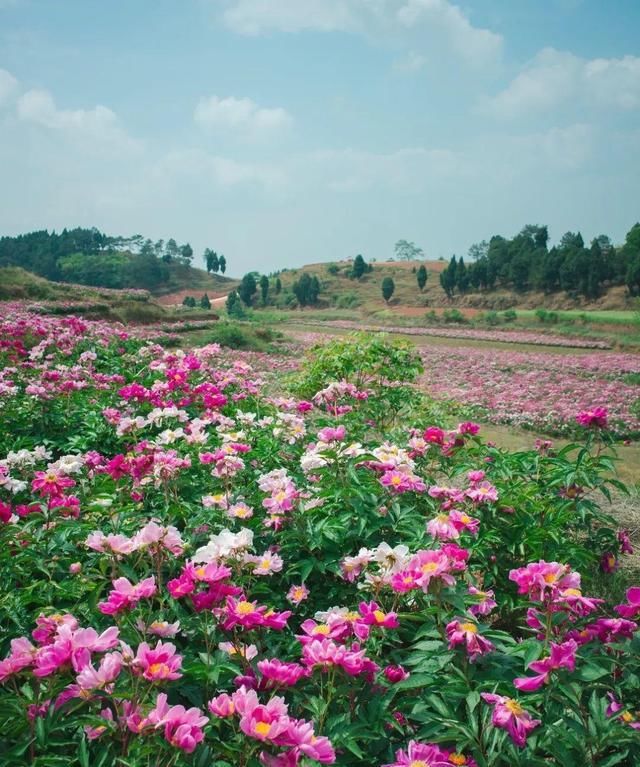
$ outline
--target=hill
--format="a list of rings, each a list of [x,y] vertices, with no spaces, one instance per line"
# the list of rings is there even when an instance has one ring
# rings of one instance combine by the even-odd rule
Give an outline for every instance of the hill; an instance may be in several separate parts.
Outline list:
[[[633,303],[623,286],[610,287],[599,299],[588,300],[583,297],[572,298],[563,292],[548,294],[536,291],[521,293],[503,288],[448,297],[440,284],[440,273],[448,267],[446,261],[409,262],[374,262],[372,271],[363,275],[359,280],[349,277],[352,265],[351,261],[308,264],[298,269],[286,270],[277,273],[283,287],[276,303],[283,308],[293,300],[292,286],[304,272],[317,276],[321,286],[320,299],[316,309],[357,309],[368,315],[381,312],[403,316],[423,316],[427,311],[457,308],[469,316],[481,311],[546,308],[556,310],[586,310],[633,309]],[[396,289],[388,305],[383,300],[381,291],[382,281],[387,277],[392,277]],[[427,282],[423,292],[418,288],[416,271],[422,262],[427,270]]]

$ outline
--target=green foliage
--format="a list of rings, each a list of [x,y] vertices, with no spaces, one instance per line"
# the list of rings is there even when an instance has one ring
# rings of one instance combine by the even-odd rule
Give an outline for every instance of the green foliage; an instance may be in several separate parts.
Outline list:
[[[299,375],[294,379],[293,388],[300,396],[308,398],[334,381],[344,381],[353,384],[360,389],[371,389],[374,393],[378,417],[386,418],[384,411],[391,417],[408,405],[416,401],[411,385],[422,371],[421,361],[412,344],[402,340],[383,336],[359,333],[348,335],[312,349],[306,356]],[[388,381],[400,382],[398,386],[388,388]]]
[[[392,296],[395,290],[395,284],[392,277],[388,276],[383,279],[381,286],[381,290],[383,299],[388,303]]]
[[[359,280],[367,271],[367,265],[362,255],[358,254],[354,259],[351,273],[354,278]]]
[[[257,291],[257,285],[254,273],[253,272],[244,275],[238,288],[237,292],[240,298],[246,307],[251,307],[253,298]]]
[[[535,311],[536,318],[542,323],[547,324],[557,324],[559,317],[557,313],[553,311],[549,311],[543,308],[540,308]]]
[[[428,274],[425,265],[421,264],[416,273],[416,277],[418,286],[421,292],[423,292],[427,282]]]
[[[317,304],[319,294],[321,289],[319,281],[316,275],[311,275],[307,272],[303,272],[299,279],[293,283],[292,290],[297,300],[299,305],[303,307]]]
[[[463,324],[467,322],[467,321],[463,314],[459,310],[454,308],[455,309],[448,309],[443,312],[443,318],[445,323],[459,324]]]
[[[211,309],[211,303],[207,293],[204,293],[200,300],[200,308],[207,310]]]
[[[266,275],[262,275],[260,279],[259,283],[261,294],[261,301],[263,306],[266,306],[268,298],[269,290],[269,280]]]
[[[245,312],[240,298],[237,291],[232,291],[228,294],[225,306],[227,314],[231,317],[238,319],[245,317]]]
[[[424,257],[424,251],[414,243],[402,239],[395,243],[394,250],[397,259],[407,261],[418,260]]]

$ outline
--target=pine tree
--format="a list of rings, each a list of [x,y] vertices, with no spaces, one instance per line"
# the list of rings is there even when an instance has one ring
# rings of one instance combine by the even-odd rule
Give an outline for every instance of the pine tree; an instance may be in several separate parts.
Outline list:
[[[425,264],[421,264],[416,273],[416,277],[419,288],[422,293],[426,285],[428,276],[427,271],[424,265]]]
[[[392,278],[389,276],[384,278],[381,285],[381,289],[383,298],[387,304],[391,298],[395,290],[395,284]]]

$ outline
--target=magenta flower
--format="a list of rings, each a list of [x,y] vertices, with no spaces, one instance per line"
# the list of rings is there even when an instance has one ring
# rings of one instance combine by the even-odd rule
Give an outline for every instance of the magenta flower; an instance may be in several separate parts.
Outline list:
[[[518,584],[518,594],[527,594],[531,600],[541,601],[555,597],[559,591],[567,589],[580,589],[580,575],[571,571],[570,566],[553,562],[549,563],[541,560],[536,563],[530,563],[525,567],[511,570],[508,578]]]
[[[383,671],[384,676],[390,683],[395,684],[406,679],[410,676],[409,672],[400,665],[388,665]]]
[[[266,659],[258,662],[256,666],[266,681],[267,679],[276,686],[280,685],[291,686],[295,685],[301,678],[309,675],[309,670],[299,664],[283,662],[276,658],[271,659]]]
[[[493,694],[481,693],[483,700],[490,705],[494,706],[492,720],[493,726],[506,730],[517,747],[523,748],[530,732],[541,724],[540,720],[533,719],[529,713],[515,700],[507,697]]]
[[[624,618],[631,619],[640,613],[640,587],[632,587],[627,590],[626,595],[627,603],[614,607],[617,613]]]
[[[145,641],[139,645],[133,664],[133,668],[136,673],[140,674],[148,681],[157,682],[173,680],[181,677],[180,669],[182,664],[182,657],[176,653],[174,644],[158,642],[156,648],[151,648]]]
[[[295,605],[297,605],[308,598],[309,591],[303,583],[299,585],[292,585],[287,593],[286,597],[288,601]]]
[[[226,693],[222,693],[209,701],[208,706],[209,711],[215,716],[219,718],[227,718],[233,716],[235,712],[235,706],[231,697]]]
[[[103,614],[114,615],[121,611],[133,608],[141,599],[151,597],[156,593],[157,589],[155,582],[155,577],[152,576],[134,585],[126,578],[122,577],[113,581],[114,589],[110,592],[106,602],[98,603],[98,608]]]
[[[464,644],[467,653],[471,662],[473,662],[482,655],[490,652],[495,649],[493,644],[478,633],[478,625],[472,622],[455,620],[446,625],[446,629],[447,637],[449,641],[449,650],[460,644]]]
[[[581,425],[587,428],[607,428],[608,422],[608,413],[606,408],[602,407],[596,407],[591,410],[580,411],[576,416],[576,421]]]
[[[491,590],[485,592],[477,589],[473,586],[468,586],[468,593],[478,601],[468,608],[468,613],[474,616],[489,614],[497,605],[496,601],[494,599],[494,592]]]
[[[165,739],[173,746],[191,754],[204,738],[203,728],[209,721],[199,708],[186,709],[181,705],[167,706],[167,696],[163,693],[158,695],[155,707],[146,718],[145,723],[151,724],[157,729],[163,726]]]
[[[576,653],[578,645],[574,640],[570,639],[560,644],[551,643],[551,649],[549,657],[539,661],[535,661],[529,664],[528,668],[536,672],[536,676],[530,677],[523,677],[514,679],[514,686],[519,690],[525,692],[531,692],[537,690],[549,681],[551,672],[561,668],[565,668],[571,671],[575,671]]]
[[[451,762],[449,762],[447,753],[438,746],[433,744],[424,744],[411,740],[408,744],[407,751],[401,749],[396,752],[395,761],[390,764],[384,765],[384,767],[450,767]]]

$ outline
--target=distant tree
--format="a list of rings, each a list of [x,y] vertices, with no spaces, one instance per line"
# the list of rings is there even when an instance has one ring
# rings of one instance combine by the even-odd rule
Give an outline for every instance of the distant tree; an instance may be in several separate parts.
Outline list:
[[[195,308],[196,306],[196,301],[195,297],[191,296],[186,296],[183,300],[183,306],[190,308]]]
[[[164,249],[164,239],[160,239],[153,245],[156,258],[160,259],[163,258],[165,252]]]
[[[193,250],[189,243],[188,243],[183,246],[180,249],[181,256],[183,261],[186,265],[190,265],[191,261],[193,257]]]
[[[320,283],[318,277],[314,274],[311,279],[311,283],[309,292],[310,304],[314,305],[317,303],[319,294],[321,289]]]
[[[440,284],[448,298],[452,297],[456,286],[457,268],[457,262],[455,254],[451,259],[448,266],[440,274]]]
[[[226,271],[226,259],[223,254],[218,257],[220,272],[224,275]]]
[[[241,300],[237,292],[234,290],[228,294],[225,306],[228,316],[236,318],[241,318],[245,316]]]
[[[277,277],[275,281],[275,291],[276,295],[279,295],[282,289],[282,285],[281,281],[279,277]]]
[[[208,273],[212,272],[217,273],[219,269],[219,263],[217,253],[211,249],[207,248],[204,252],[204,259],[206,264],[206,268]]]
[[[466,293],[469,287],[469,279],[466,267],[464,262],[464,258],[461,256],[457,265],[455,275],[455,284],[460,294]]]
[[[480,241],[482,242],[472,244],[469,249],[468,254],[469,259],[473,261],[477,261],[483,258],[486,258],[489,247],[489,243],[485,240]]]
[[[163,260],[170,262],[174,261],[179,257],[180,253],[176,240],[171,237],[166,243],[164,251]]]
[[[152,242],[150,239],[146,239],[142,245],[140,251],[140,256],[151,256],[155,257],[155,250]]]
[[[320,284],[317,276],[304,272],[298,280],[293,283],[292,290],[300,306],[313,305],[317,303],[319,292],[320,294]]]
[[[425,265],[421,264],[416,273],[416,277],[419,288],[422,293],[427,282],[428,274]]]
[[[269,288],[269,280],[266,275],[262,275],[259,282],[261,293],[261,298],[262,304],[264,307],[267,303]]]
[[[358,254],[354,259],[352,269],[352,276],[358,280],[366,273],[367,269],[367,265],[362,255]]]
[[[640,296],[640,251],[629,259],[625,278],[625,282],[631,296]]]
[[[414,243],[402,239],[396,242],[394,249],[395,254],[398,259],[407,261],[418,260],[424,257],[423,250]]]
[[[395,289],[395,284],[392,277],[388,276],[382,280],[381,288],[382,296],[386,303],[388,303],[394,293]]]
[[[238,294],[243,302],[247,307],[251,306],[253,297],[257,290],[257,284],[253,273],[249,273],[244,275],[238,289]]]

